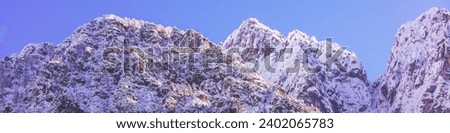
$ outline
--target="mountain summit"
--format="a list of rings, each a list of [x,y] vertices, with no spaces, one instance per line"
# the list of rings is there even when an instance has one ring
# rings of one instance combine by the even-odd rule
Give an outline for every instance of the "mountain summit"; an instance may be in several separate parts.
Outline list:
[[[443,9],[431,8],[416,19],[401,26],[396,35],[386,73],[374,82],[373,87],[375,88],[373,104],[373,108],[379,112],[450,112],[450,92],[449,94],[450,82],[450,11]]]
[[[277,31],[271,29],[254,18],[250,18],[243,22],[238,29],[234,31],[224,42],[222,47],[230,53],[239,53],[243,60],[252,66],[252,70],[260,75],[271,84],[282,87],[287,94],[298,99],[304,99],[306,103],[316,106],[323,112],[367,112],[370,105],[370,101],[371,97],[367,78],[361,62],[359,61],[354,53],[347,50],[331,40],[329,41],[317,41],[315,37],[311,37],[299,30],[294,30],[286,37]]]

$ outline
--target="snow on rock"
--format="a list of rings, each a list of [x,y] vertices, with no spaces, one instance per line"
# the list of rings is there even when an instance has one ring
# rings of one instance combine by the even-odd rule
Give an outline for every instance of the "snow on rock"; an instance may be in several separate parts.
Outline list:
[[[401,26],[396,35],[386,73],[373,83],[374,93],[373,104],[372,109],[377,112],[450,112],[450,92],[449,94],[450,84],[450,11],[443,9],[431,8],[416,19]]]
[[[366,112],[370,104],[371,96],[368,82],[365,71],[354,53],[344,49],[336,43],[328,43],[325,41],[317,41],[315,37],[311,37],[298,30],[291,31],[286,38],[275,30],[269,28],[254,18],[246,19],[223,43],[222,46],[228,53],[239,53],[248,65],[246,67],[259,74],[271,84],[282,87],[287,94],[297,99],[304,99],[306,103],[317,107],[323,112]]]
[[[450,112],[450,25],[450,12],[444,9],[432,8],[424,13],[415,20],[402,25],[397,33],[386,73],[371,84],[367,81],[366,73],[361,62],[354,53],[329,40],[321,41],[298,30],[291,31],[286,37],[253,18],[246,19],[223,43],[216,45],[201,34],[193,30],[181,30],[135,19],[123,18],[113,15],[105,15],[87,23],[75,30],[73,34],[57,45],[46,43],[29,44],[20,53],[7,56],[0,60],[0,112],[7,112]]]
[[[259,74],[245,73],[238,71],[243,65],[238,56],[226,56],[221,47],[217,46],[199,33],[193,30],[182,31],[176,28],[163,26],[143,21],[110,15],[105,15],[81,26],[70,36],[58,45],[44,43],[27,45],[19,54],[6,57],[0,60],[0,104],[0,111],[5,112],[318,112],[319,110],[313,106],[305,104],[302,99],[297,99],[289,95],[281,87],[268,84]]]

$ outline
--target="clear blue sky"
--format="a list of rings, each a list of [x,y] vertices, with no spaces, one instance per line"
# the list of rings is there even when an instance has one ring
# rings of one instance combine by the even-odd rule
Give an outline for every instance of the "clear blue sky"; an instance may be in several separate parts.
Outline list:
[[[334,41],[355,52],[362,61],[368,73],[369,79],[373,81],[384,72],[396,31],[401,24],[414,19],[423,12],[432,7],[436,7],[450,9],[450,0],[379,0],[373,1],[349,0],[344,1],[326,0],[262,0],[258,1],[248,0],[225,0],[221,1],[213,0],[183,0],[137,1],[132,2],[121,0],[104,1],[82,0],[73,1],[57,0],[3,0],[0,5],[0,58],[18,52],[27,44],[31,42],[51,42],[56,44],[60,42],[79,26],[103,14],[115,14],[122,17],[130,17],[158,23],[167,26],[175,26],[183,30],[194,29],[200,32],[213,41],[217,43],[222,41],[247,18],[254,17],[270,27],[279,31],[285,35],[294,29],[298,29],[321,40],[327,37],[333,37]]]

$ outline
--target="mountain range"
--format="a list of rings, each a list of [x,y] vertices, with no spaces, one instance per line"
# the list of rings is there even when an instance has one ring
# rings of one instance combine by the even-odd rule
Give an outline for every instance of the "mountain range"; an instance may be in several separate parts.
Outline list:
[[[415,20],[404,24],[399,28],[394,41],[386,71],[383,75],[373,82],[369,81],[362,63],[355,53],[341,46],[330,38],[320,40],[299,30],[294,30],[286,36],[253,18],[247,19],[222,42],[216,44],[195,30],[182,30],[136,19],[124,18],[113,15],[104,15],[93,20],[76,29],[72,34],[59,44],[43,43],[28,44],[21,52],[0,59],[0,111],[5,113],[16,112],[193,112],[353,112],[450,112],[450,12],[445,9],[432,8],[422,14]]]

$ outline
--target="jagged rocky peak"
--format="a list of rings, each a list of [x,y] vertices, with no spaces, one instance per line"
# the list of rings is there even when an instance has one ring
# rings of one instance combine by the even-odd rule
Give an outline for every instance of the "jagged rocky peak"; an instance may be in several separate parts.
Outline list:
[[[238,50],[244,62],[248,62],[256,68],[255,72],[261,74],[263,78],[273,85],[280,86],[287,92],[287,94],[298,99],[305,99],[306,103],[317,107],[323,112],[367,112],[370,104],[370,99],[369,86],[365,71],[354,53],[345,49],[338,44],[331,41],[318,41],[314,36],[310,36],[298,30],[294,30],[285,37],[275,30],[271,29],[255,19],[251,18],[243,22],[227,39],[222,47],[228,50],[233,49]]]
[[[17,56],[6,57],[0,61],[0,111],[5,112],[319,112],[316,107],[305,104],[302,99],[297,99],[290,96],[281,88],[267,83],[259,74],[251,73],[244,73],[239,71],[243,66],[238,57],[231,57],[232,61],[224,55],[221,47],[217,46],[199,33],[193,30],[184,31],[139,20],[118,17],[113,15],[105,15],[85,24],[79,28],[70,36],[58,45],[51,45],[46,43],[29,45]]]
[[[373,108],[380,112],[450,112],[450,92],[449,94],[450,82],[450,12],[445,9],[431,8],[416,19],[401,26],[396,35],[386,73],[374,82],[373,87],[375,88]]]
[[[316,42],[317,42],[316,38],[313,36],[311,37],[309,36],[305,33],[301,31],[296,29],[297,30],[294,30],[288,33],[287,39],[289,42],[298,41],[303,41],[310,40]]]
[[[283,49],[292,49],[287,55],[285,51],[285,61],[279,61],[280,67],[285,66],[291,66],[297,62],[302,62],[298,71],[293,73],[282,72],[276,83],[281,84],[289,93],[295,97],[304,97],[305,101],[319,107],[322,112],[367,112],[370,105],[370,89],[366,74],[361,61],[357,57],[355,53],[348,50],[331,40],[325,41],[317,41],[314,36],[310,37],[301,31],[295,30],[288,35],[288,45]]]
[[[122,24],[124,27],[133,28],[139,29],[140,28],[146,24],[150,23],[144,21],[131,18],[126,18],[128,17],[122,18],[113,14],[108,14],[94,19],[94,21],[101,22],[105,22],[107,21],[111,23]]]
[[[420,16],[422,17],[417,18],[418,20],[423,22],[428,21],[440,22],[444,22],[444,23],[448,22],[450,18],[450,14],[448,10],[444,8],[437,8],[435,7],[428,10],[424,13]]]
[[[283,45],[285,41],[285,37],[279,32],[275,30],[271,29],[267,26],[261,23],[255,18],[249,18],[241,23],[241,25],[229,35],[222,45],[225,49],[229,50],[231,48],[237,48],[245,53],[244,60],[256,59],[267,55],[268,53],[273,52],[274,47],[275,49],[279,45]]]

